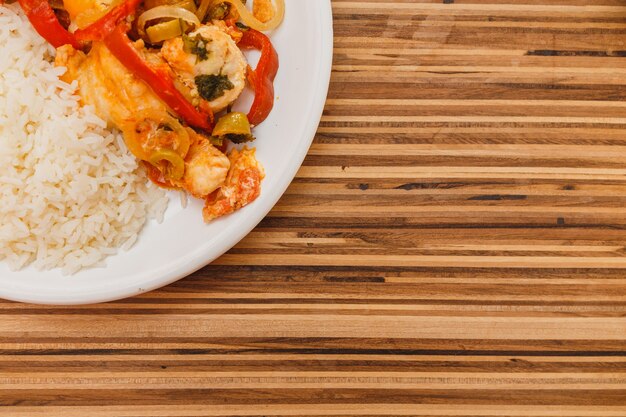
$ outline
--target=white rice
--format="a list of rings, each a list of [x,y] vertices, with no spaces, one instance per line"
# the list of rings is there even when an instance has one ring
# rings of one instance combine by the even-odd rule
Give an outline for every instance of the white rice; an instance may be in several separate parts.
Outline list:
[[[71,274],[85,267],[102,265],[103,258],[116,253],[118,248],[128,249],[135,243],[138,234],[150,217],[161,221],[168,199],[164,192],[146,181],[145,175],[138,167],[136,160],[126,149],[119,133],[106,130],[106,123],[95,115],[92,108],[79,106],[74,87],[57,79],[65,70],[55,67],[48,59],[55,52],[33,29],[17,5],[0,6],[0,260],[5,260],[14,271],[30,264],[39,269],[62,268],[64,273]]]

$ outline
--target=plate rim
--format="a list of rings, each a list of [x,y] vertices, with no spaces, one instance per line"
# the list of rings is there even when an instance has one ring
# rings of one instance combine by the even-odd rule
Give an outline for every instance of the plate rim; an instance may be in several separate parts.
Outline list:
[[[154,271],[155,278],[149,279],[139,287],[132,285],[116,288],[103,288],[59,295],[46,296],[41,294],[26,294],[19,290],[15,289],[0,288],[0,297],[8,300],[35,304],[50,305],[81,305],[108,302],[139,295],[168,285],[186,277],[214,261],[234,246],[253,230],[267,215],[283,195],[295,177],[303,162],[313,142],[320,121],[327,97],[331,74],[333,57],[333,43],[334,33],[331,0],[317,0],[322,26],[320,32],[321,41],[320,60],[318,70],[318,83],[320,94],[315,96],[311,106],[312,110],[306,124],[304,136],[307,140],[302,140],[299,144],[290,160],[291,161],[274,190],[273,197],[267,201],[261,216],[249,216],[249,222],[237,233],[231,234],[226,238],[221,250],[211,254],[211,248],[202,248],[192,253],[186,263],[179,262],[174,265],[166,265],[163,272]]]

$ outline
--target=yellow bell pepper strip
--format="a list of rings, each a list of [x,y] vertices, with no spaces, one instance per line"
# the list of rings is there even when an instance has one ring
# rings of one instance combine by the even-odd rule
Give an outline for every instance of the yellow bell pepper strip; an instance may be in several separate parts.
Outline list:
[[[182,23],[180,19],[175,19],[168,21],[164,22],[151,26],[146,29],[146,33],[151,44],[155,44],[182,35],[183,31],[182,27]]]
[[[143,0],[128,0],[123,3],[114,7],[101,18],[92,24],[85,28],[76,30],[73,35],[80,41],[102,41],[115,30],[119,23],[126,19],[130,15],[134,14],[139,4]]]

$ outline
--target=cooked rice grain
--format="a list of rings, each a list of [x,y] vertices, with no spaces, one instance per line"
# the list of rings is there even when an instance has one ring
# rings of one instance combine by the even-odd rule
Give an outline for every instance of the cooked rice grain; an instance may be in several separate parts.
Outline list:
[[[118,248],[129,248],[148,219],[155,218],[160,221],[167,205],[167,198],[164,192],[146,181],[145,175],[139,170],[136,160],[126,149],[119,133],[107,130],[105,122],[95,115],[92,108],[79,106],[78,97],[73,94],[75,87],[58,80],[64,69],[55,67],[49,60],[54,51],[32,28],[17,5],[0,6],[0,255],[14,270],[32,264],[39,269],[63,268],[64,273],[71,274],[85,267],[98,265],[105,257],[115,254]]]

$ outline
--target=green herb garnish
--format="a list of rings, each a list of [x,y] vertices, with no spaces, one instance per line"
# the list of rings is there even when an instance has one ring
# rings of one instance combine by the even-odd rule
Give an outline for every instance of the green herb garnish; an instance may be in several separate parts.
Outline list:
[[[249,134],[227,134],[222,136],[223,138],[228,140],[236,144],[239,144],[253,141],[256,139],[253,135]]]
[[[209,58],[209,53],[206,48],[209,41],[201,36],[202,35],[197,34],[194,38],[186,35],[183,35],[184,50],[197,56],[199,61],[203,61]]]
[[[236,22],[235,24],[240,30],[245,31],[249,30],[250,29],[249,26],[248,26],[241,22]]]
[[[233,89],[235,87],[226,75],[200,75],[195,77],[195,82],[200,96],[207,101],[212,101],[224,95],[225,91]]]

